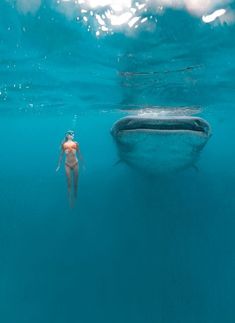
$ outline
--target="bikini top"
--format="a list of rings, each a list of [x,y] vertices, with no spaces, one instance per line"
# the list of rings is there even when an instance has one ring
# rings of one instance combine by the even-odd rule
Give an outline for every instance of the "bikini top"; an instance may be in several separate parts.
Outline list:
[[[63,149],[65,150],[69,150],[67,151],[71,152],[74,150],[77,150],[77,143],[73,142],[65,142],[63,145]]]

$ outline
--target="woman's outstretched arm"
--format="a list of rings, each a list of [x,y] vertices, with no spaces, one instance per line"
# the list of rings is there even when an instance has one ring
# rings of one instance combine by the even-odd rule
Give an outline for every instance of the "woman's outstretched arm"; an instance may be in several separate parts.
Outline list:
[[[78,143],[76,141],[77,147],[76,151],[77,150],[78,157],[81,162],[83,166],[83,168],[85,168],[84,163],[84,159],[81,153],[80,148]]]
[[[56,169],[56,172],[59,171],[61,164],[63,158],[64,152],[62,145],[61,144],[61,148],[59,158],[58,165]]]

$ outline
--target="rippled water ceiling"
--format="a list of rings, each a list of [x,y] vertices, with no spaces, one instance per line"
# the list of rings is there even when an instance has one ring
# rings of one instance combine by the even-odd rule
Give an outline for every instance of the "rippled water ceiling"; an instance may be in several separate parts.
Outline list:
[[[179,10],[185,10],[200,19],[205,23],[212,23],[218,19],[223,23],[234,23],[235,19],[235,15],[230,6],[231,0],[149,0],[140,1],[126,0],[56,0],[51,3],[54,9],[64,14],[69,18],[81,21],[86,25],[88,30],[95,32],[97,36],[113,32],[117,30],[128,31],[137,29],[140,25],[144,25],[151,30],[151,26],[157,24],[157,16],[164,14],[164,10],[168,8]],[[35,13],[44,3],[40,0],[35,0],[31,1],[25,0],[17,0],[13,2],[22,13]]]

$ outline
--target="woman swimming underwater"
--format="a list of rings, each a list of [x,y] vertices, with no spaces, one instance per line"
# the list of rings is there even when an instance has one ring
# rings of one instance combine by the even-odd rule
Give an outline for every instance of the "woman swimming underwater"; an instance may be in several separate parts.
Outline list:
[[[61,150],[59,158],[58,166],[56,169],[57,172],[60,168],[64,153],[65,153],[66,157],[65,162],[65,170],[67,178],[67,183],[70,206],[71,205],[73,204],[73,197],[76,198],[77,194],[78,183],[79,167],[78,159],[76,153],[78,154],[79,159],[83,159],[80,152],[79,145],[75,140],[74,142],[74,132],[72,131],[67,131],[67,132],[63,141],[61,145]],[[72,194],[72,192],[71,186],[72,188],[72,175],[73,177],[73,186],[74,190]]]

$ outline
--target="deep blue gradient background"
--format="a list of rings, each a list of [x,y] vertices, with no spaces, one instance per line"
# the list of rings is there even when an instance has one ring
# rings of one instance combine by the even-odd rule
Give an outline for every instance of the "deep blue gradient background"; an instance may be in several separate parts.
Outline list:
[[[0,164],[0,323],[111,323],[222,323],[235,323],[234,301],[235,297],[235,201],[234,88],[235,56],[234,25],[216,24],[208,25],[182,11],[169,10],[159,18],[156,30],[150,32],[142,29],[133,36],[122,33],[97,38],[77,21],[69,20],[46,5],[34,15],[23,15],[5,1],[0,2],[0,123],[1,152]],[[114,165],[117,160],[116,150],[110,134],[110,128],[117,119],[127,114],[127,110],[156,106],[173,108],[184,105],[186,114],[191,106],[197,106],[200,113],[212,126],[213,134],[198,163],[199,173],[192,169],[167,177],[153,179],[137,173],[122,164]],[[60,143],[66,130],[71,128],[75,129],[87,169],[81,170],[77,204],[73,210],[68,205],[64,172],[55,173]]]

